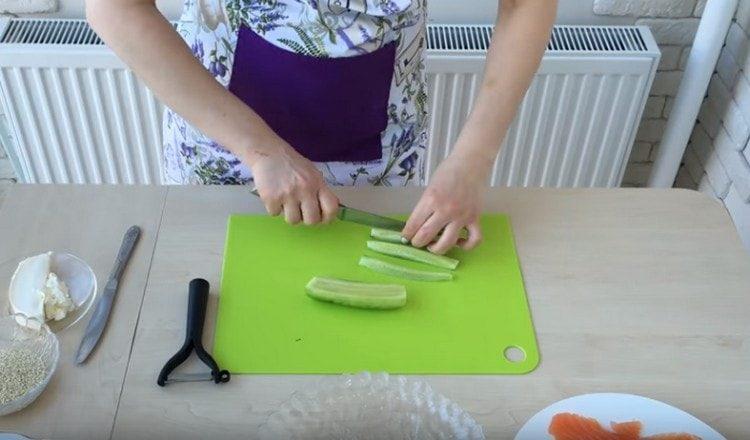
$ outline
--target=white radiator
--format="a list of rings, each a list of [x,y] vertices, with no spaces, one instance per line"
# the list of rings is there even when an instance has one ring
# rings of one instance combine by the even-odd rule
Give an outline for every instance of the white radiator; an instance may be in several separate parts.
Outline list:
[[[150,184],[162,182],[161,145],[162,105],[108,49],[82,20],[40,19],[0,19],[0,98],[11,145],[6,145],[21,181],[45,183],[109,183]],[[659,59],[659,51],[647,27],[556,26],[543,62],[508,134],[491,176],[493,186],[619,186]],[[429,25],[427,63],[430,100],[430,137],[428,176],[448,153],[477,93],[492,27],[481,25]]]

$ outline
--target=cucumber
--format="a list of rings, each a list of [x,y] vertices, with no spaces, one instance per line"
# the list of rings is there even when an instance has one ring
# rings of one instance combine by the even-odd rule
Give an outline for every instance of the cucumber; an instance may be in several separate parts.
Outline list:
[[[395,243],[407,244],[408,240],[406,238],[402,237],[400,232],[386,229],[373,228],[370,234],[372,238],[383,241]]]
[[[397,277],[421,281],[447,281],[453,279],[453,274],[446,272],[418,270],[395,264],[380,259],[364,256],[359,259],[359,265],[370,269],[376,272]]]
[[[352,307],[372,309],[393,309],[403,307],[406,303],[406,290],[403,285],[387,284],[376,284],[348,281],[330,278],[313,277],[306,286],[306,291],[309,296],[315,299]]]
[[[460,261],[446,256],[433,254],[427,251],[416,248],[406,245],[376,241],[367,241],[367,247],[372,250],[379,253],[419,262],[442,268],[451,269],[455,269]]]

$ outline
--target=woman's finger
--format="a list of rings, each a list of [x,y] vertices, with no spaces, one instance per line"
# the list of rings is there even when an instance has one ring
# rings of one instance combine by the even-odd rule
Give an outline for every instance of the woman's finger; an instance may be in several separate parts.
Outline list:
[[[302,218],[302,215],[300,209],[300,205],[298,201],[293,199],[288,199],[283,203],[283,208],[285,219],[288,224],[296,224],[300,222]]]
[[[339,200],[333,192],[326,186],[319,191],[318,197],[322,213],[322,222],[325,224],[329,223],[334,220],[338,212],[339,206]]]
[[[465,228],[468,230],[468,238],[459,240],[458,244],[461,248],[465,250],[469,250],[474,248],[481,243],[482,239],[482,235],[481,228],[478,221],[474,221]]]
[[[268,213],[272,216],[278,216],[282,211],[282,204],[281,199],[277,198],[268,198],[263,200],[264,205]]]
[[[303,222],[307,225],[313,225],[319,223],[321,220],[321,212],[320,205],[318,199],[315,194],[304,198],[301,203],[302,214]]]
[[[456,243],[459,238],[462,227],[461,223],[452,222],[445,227],[442,234],[439,238],[437,242],[429,246],[428,250],[433,253],[443,255],[457,244]]]
[[[403,230],[402,231],[402,237],[411,242],[417,233],[434,211],[422,200],[420,200],[409,217]]]
[[[411,244],[416,247],[422,247],[431,243],[437,236],[444,227],[448,224],[450,219],[440,216],[437,214],[432,214],[423,224],[411,241]]]

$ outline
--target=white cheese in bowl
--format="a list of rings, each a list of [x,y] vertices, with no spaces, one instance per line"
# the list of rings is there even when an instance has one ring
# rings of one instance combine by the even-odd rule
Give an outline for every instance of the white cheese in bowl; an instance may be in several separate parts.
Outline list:
[[[67,286],[50,269],[51,253],[45,253],[24,259],[18,266],[11,282],[9,293],[10,303],[14,313],[21,313],[29,317],[35,318],[41,321],[53,320],[58,321],[64,319],[67,314],[75,309],[75,305],[70,297]]]
[[[43,298],[44,310],[45,319],[59,321],[65,318],[67,314],[76,308],[69,294],[68,287],[59,279],[55,273],[50,272],[47,277],[45,284],[41,290]]]

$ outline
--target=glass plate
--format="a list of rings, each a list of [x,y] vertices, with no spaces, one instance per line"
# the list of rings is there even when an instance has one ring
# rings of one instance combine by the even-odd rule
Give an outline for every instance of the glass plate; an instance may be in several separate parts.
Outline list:
[[[360,440],[383,439],[485,439],[482,427],[465,411],[447,398],[435,392],[426,382],[401,376],[390,376],[386,373],[373,374],[365,372],[355,375],[332,376],[324,378],[319,386],[310,391],[296,392],[260,426],[260,439],[356,439]]]

